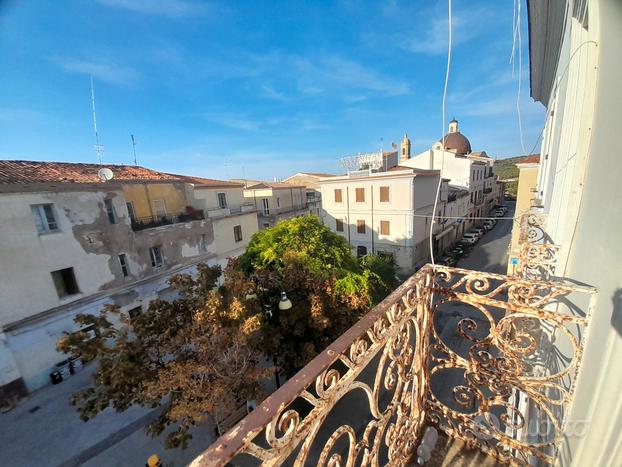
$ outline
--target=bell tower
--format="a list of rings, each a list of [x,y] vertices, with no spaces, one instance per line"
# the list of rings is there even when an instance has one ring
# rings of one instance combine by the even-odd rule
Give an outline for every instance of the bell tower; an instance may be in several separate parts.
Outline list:
[[[405,133],[400,146],[400,154],[399,161],[402,162],[407,160],[410,159],[411,155],[411,142],[406,133]]]

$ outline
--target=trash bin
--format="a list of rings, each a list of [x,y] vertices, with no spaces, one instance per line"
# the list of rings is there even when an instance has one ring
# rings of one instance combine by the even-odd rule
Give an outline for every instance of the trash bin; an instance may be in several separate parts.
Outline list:
[[[56,364],[56,369],[60,374],[62,379],[64,380],[69,378],[71,374],[70,366],[70,362],[68,359]]]
[[[49,374],[52,384],[57,384],[61,383],[63,379],[61,373],[58,371],[54,371]]]

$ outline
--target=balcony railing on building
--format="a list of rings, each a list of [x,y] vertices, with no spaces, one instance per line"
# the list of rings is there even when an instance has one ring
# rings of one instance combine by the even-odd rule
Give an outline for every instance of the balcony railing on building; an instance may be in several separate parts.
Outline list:
[[[559,442],[564,433],[595,293],[592,288],[557,282],[539,281],[430,265],[421,269],[319,355],[193,462],[192,466],[257,465],[405,465],[412,463],[425,426],[434,425],[451,439],[458,439],[502,462],[525,465],[554,462]]]
[[[180,223],[206,219],[203,210],[200,210],[191,208],[187,208],[186,212],[161,214],[157,215],[144,217],[138,217],[131,219],[131,226],[134,231],[139,231],[152,228]]]
[[[254,203],[245,203],[241,205],[227,206],[214,208],[210,208],[204,211],[208,218],[218,218],[227,217],[233,215],[237,215],[243,213],[251,212],[256,210]]]
[[[309,204],[305,202],[305,203],[298,204],[293,206],[274,208],[264,208],[259,211],[260,215],[265,217],[270,216],[275,216],[283,214],[287,214],[293,212],[305,210],[309,208]]]

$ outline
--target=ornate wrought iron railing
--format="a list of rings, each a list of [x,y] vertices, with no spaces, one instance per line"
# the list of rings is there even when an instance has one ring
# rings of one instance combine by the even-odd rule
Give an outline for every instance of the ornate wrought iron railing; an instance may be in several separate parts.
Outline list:
[[[419,271],[358,322],[194,461],[192,466],[255,465],[406,465],[415,451],[424,425],[431,424],[506,463],[527,464],[535,460],[553,463],[558,439],[563,433],[589,320],[593,289],[558,283],[535,281],[459,269],[428,265]],[[530,428],[544,424],[550,429],[545,433]]]
[[[519,257],[519,266],[517,273],[522,277],[526,279],[543,280],[547,281],[554,278],[560,247],[552,242],[545,229],[546,214],[532,211],[522,215],[520,226],[519,244],[520,248]]]

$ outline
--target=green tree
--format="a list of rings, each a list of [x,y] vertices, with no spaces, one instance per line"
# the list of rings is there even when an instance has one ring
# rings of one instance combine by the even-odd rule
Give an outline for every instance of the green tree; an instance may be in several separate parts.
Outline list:
[[[262,316],[262,347],[267,354],[278,356],[280,368],[287,376],[291,376],[311,359],[352,325],[375,303],[385,297],[394,284],[395,269],[391,262],[372,259],[360,263],[353,257],[350,247],[344,238],[332,232],[314,216],[304,216],[278,223],[275,227],[263,230],[254,235],[246,251],[240,258],[238,268],[249,280],[249,288],[257,294]],[[281,292],[285,292],[294,305],[291,309],[283,311],[278,310],[278,303]]]

